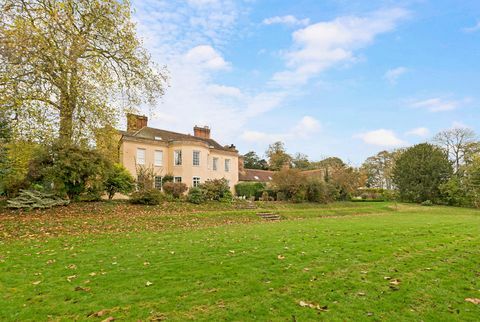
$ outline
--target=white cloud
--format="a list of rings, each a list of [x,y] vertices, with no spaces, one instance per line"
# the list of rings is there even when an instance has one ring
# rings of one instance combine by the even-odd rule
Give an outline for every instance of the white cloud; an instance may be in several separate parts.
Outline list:
[[[410,104],[411,107],[416,108],[423,108],[428,110],[432,112],[439,112],[455,110],[471,100],[467,98],[462,100],[449,100],[437,97],[433,98],[423,100],[415,101]]]
[[[292,15],[288,15],[284,16],[278,16],[267,18],[263,20],[263,24],[269,25],[276,24],[283,24],[293,26],[299,25],[303,26],[307,26],[310,22],[310,19],[307,18],[303,19],[299,19]]]
[[[385,79],[392,84],[396,84],[398,79],[404,74],[409,71],[408,70],[408,69],[404,67],[396,67],[398,68],[394,68],[387,71],[384,76]]]
[[[201,45],[193,48],[189,50],[185,56],[184,55],[186,63],[191,64],[197,65],[199,67],[214,70],[224,70],[230,68],[230,64],[225,61],[224,59],[215,49],[208,45]]]
[[[300,120],[293,126],[282,133],[269,133],[258,131],[254,131],[248,130],[244,131],[241,137],[244,140],[250,142],[270,143],[276,141],[285,141],[292,140],[305,139],[310,137],[321,130],[321,126],[320,122],[316,119],[310,116],[305,116]]]
[[[406,135],[422,137],[423,138],[427,137],[430,133],[430,131],[428,128],[424,127],[417,127],[419,128],[415,128],[407,132],[406,131]]]
[[[462,29],[464,30],[464,31],[469,33],[479,31],[480,29],[480,21],[478,21],[475,26]]]
[[[403,146],[408,144],[408,143],[398,138],[395,133],[391,130],[382,129],[375,130],[358,134],[353,137],[363,140],[367,144],[381,147],[390,148]]]
[[[209,93],[216,96],[223,96],[237,98],[241,98],[244,96],[240,89],[236,87],[221,85],[216,84],[212,84],[207,87]]]
[[[393,30],[399,21],[406,18],[409,14],[406,10],[398,8],[377,11],[365,16],[347,16],[338,18],[332,21],[317,23],[293,32],[293,49],[285,54],[287,70],[277,73],[273,77],[273,82],[281,85],[302,84],[323,71],[339,63],[352,62],[356,60],[355,51],[365,47],[373,42],[376,36]]]

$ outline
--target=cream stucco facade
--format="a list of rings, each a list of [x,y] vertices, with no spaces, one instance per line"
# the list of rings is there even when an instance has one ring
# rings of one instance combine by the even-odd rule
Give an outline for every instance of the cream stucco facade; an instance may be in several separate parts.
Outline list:
[[[224,178],[227,180],[232,191],[239,180],[238,163],[238,152],[233,148],[221,148],[213,146],[208,140],[202,140],[194,136],[182,135],[184,137],[178,140],[165,140],[161,137],[147,138],[130,135],[123,135],[120,144],[120,149],[119,154],[121,163],[127,168],[134,177],[136,177],[136,170],[138,165],[154,168],[156,176],[161,177],[165,176],[166,174],[173,175],[176,182],[180,181],[191,187],[210,179],[219,179]],[[181,151],[181,164],[175,160],[176,151]],[[196,158],[194,163],[194,153]]]

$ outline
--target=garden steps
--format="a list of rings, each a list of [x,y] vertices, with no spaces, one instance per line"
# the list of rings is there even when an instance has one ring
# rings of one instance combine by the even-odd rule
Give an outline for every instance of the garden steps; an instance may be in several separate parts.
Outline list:
[[[281,220],[281,216],[277,214],[269,213],[257,213],[257,215],[263,219],[271,221],[274,221]]]

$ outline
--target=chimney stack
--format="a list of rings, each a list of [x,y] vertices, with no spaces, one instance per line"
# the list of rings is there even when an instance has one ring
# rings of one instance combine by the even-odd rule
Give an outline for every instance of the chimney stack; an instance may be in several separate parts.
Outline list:
[[[135,132],[143,128],[143,127],[147,127],[148,121],[148,117],[142,115],[138,115],[130,113],[127,113],[127,132]]]
[[[210,139],[210,128],[207,126],[202,127],[196,126],[194,128],[194,136],[197,137],[206,139]]]

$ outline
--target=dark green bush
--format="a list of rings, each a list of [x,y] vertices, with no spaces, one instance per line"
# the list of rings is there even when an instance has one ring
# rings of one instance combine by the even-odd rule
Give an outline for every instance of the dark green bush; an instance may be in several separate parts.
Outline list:
[[[114,164],[112,168],[107,173],[106,179],[104,183],[104,187],[109,199],[112,199],[117,192],[123,193],[125,194],[129,193],[133,190],[134,186],[134,180],[130,173],[129,173],[127,169],[120,164]]]
[[[130,199],[130,203],[134,204],[153,205],[157,205],[161,203],[164,199],[163,193],[156,189],[146,189],[148,190],[143,190],[137,191],[131,194]]]
[[[27,178],[30,183],[40,184],[58,194],[68,196],[70,200],[78,200],[82,194],[99,189],[99,184],[103,183],[107,173],[112,165],[104,156],[95,150],[73,145],[68,145],[54,144],[45,148],[36,155],[30,164],[29,170]]]
[[[248,198],[254,196],[255,196],[265,188],[264,184],[257,182],[244,182],[236,185],[235,186],[236,195],[241,197],[245,197]]]
[[[189,190],[187,198],[188,202],[195,204],[201,204],[205,202],[206,201],[203,193],[201,189],[197,187],[193,187],[189,189]]]

